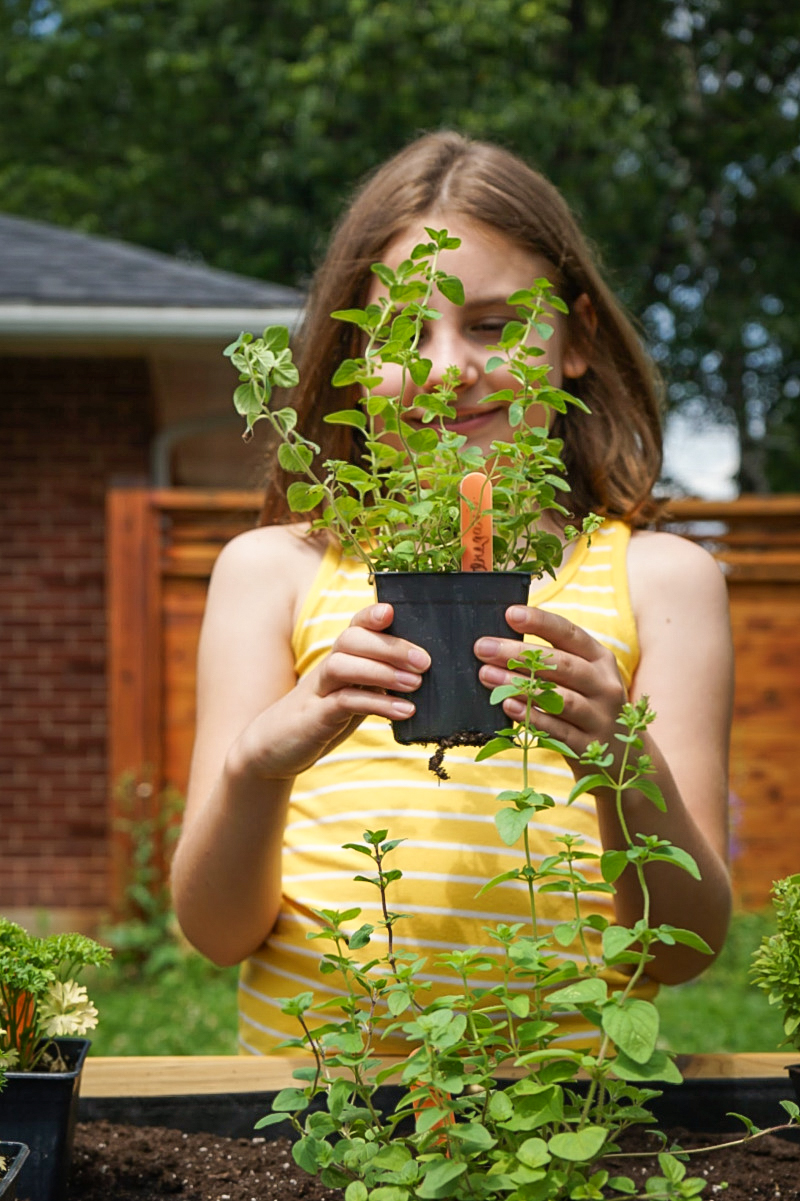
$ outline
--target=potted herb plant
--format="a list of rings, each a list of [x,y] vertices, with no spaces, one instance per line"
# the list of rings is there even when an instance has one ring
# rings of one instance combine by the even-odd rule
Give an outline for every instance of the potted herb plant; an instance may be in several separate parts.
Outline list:
[[[372,266],[385,292],[365,308],[334,312],[333,318],[357,325],[363,336],[364,354],[340,363],[332,384],[359,394],[357,404],[326,415],[325,422],[355,427],[364,445],[361,463],[319,459],[319,448],[297,429],[295,409],[271,405],[273,388],[291,388],[298,380],[285,327],[270,327],[259,340],[245,332],[225,351],[241,376],[233,401],[246,420],[246,437],[258,420],[266,419],[279,439],[278,456],[281,467],[302,477],[288,487],[288,501],[294,512],[311,514],[311,528],[335,533],[345,552],[361,558],[375,579],[378,598],[395,606],[393,632],[421,644],[431,653],[432,665],[415,697],[416,715],[394,727],[400,742],[485,743],[498,724],[498,711],[478,683],[472,645],[481,633],[515,637],[502,616],[509,604],[526,602],[531,575],[554,574],[562,559],[562,540],[540,520],[548,512],[565,522],[568,514],[561,499],[568,489],[560,456],[561,442],[550,435],[540,412],[563,412],[570,403],[585,408],[581,401],[549,383],[541,344],[553,335],[552,314],[567,309],[545,277],[508,298],[517,315],[504,326],[486,369],[504,368],[518,386],[486,396],[482,403],[508,403],[512,436],[484,453],[444,423],[453,416],[458,373],[454,367],[428,392],[424,391],[433,365],[418,350],[424,321],[436,320],[435,292],[457,305],[465,302],[461,282],[438,267],[439,255],[461,244],[445,230],[426,229],[427,236],[395,270],[380,262]],[[396,394],[384,395],[382,371],[388,364],[400,369],[400,388]],[[404,395],[410,381],[415,386],[413,426],[405,417]],[[579,532],[566,525],[567,538]]]
[[[73,933],[37,937],[9,920],[0,917],[0,1066],[6,1073],[6,1087],[0,1095],[0,1133],[6,1139],[23,1141],[32,1152],[19,1177],[20,1193],[32,1201],[57,1201],[64,1193],[69,1165],[82,1068],[90,1044],[84,1035],[97,1024],[97,1011],[76,977],[84,967],[105,965],[110,958],[110,951],[84,935]]]
[[[773,934],[764,937],[753,958],[752,975],[757,985],[767,994],[769,1003],[781,1009],[785,1039],[784,1044],[800,1052],[800,874],[795,874],[774,882],[772,896],[777,928]],[[791,1065],[787,1069],[797,1095],[800,1101],[800,1063]]]

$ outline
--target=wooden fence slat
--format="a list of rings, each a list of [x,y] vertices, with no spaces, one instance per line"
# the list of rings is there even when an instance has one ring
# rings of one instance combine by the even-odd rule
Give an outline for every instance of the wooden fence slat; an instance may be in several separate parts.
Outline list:
[[[144,811],[156,804],[162,775],[161,638],[161,572],[159,546],[161,516],[147,489],[114,489],[107,497],[107,533],[108,741],[110,816],[110,902],[113,911],[119,914],[128,877],[129,839],[119,828],[119,818],[135,816],[123,811],[123,802],[118,793],[119,782],[128,774],[140,782],[137,798]]]

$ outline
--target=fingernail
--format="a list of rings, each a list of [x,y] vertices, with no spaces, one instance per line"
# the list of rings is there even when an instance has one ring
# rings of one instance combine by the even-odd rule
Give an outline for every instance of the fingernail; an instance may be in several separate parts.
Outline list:
[[[498,654],[500,647],[499,641],[493,638],[484,637],[478,640],[475,646],[475,651],[479,656],[489,658],[493,657]]]
[[[421,682],[419,675],[399,670],[395,672],[395,683],[397,687],[417,688]]]
[[[372,612],[372,617],[375,622],[384,622],[390,613],[390,606],[386,603],[374,605]]]
[[[401,700],[392,701],[391,707],[392,711],[399,717],[407,717],[412,715],[415,711],[415,707],[413,703]]]
[[[426,651],[418,647],[412,647],[409,651],[408,656],[408,660],[412,667],[424,670],[428,668],[430,664],[430,657]]]
[[[526,620],[527,615],[527,611],[525,607],[517,605],[509,607],[506,615],[508,620],[515,622],[522,622]]]

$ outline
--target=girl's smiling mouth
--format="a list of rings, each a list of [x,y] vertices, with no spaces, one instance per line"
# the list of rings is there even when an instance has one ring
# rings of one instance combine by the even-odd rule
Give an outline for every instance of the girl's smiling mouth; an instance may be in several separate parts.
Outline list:
[[[438,419],[431,423],[424,423],[417,412],[403,413],[403,421],[412,427],[421,429],[430,424],[436,425],[440,419],[443,427],[449,431],[467,434],[473,431],[485,428],[506,406],[502,405],[487,406],[464,408],[457,408],[455,417]]]

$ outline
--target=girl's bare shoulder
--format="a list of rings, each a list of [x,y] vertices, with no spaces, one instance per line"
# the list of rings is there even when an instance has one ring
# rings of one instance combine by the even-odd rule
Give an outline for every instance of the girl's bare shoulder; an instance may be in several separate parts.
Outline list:
[[[287,606],[292,615],[298,610],[314,579],[326,550],[326,542],[318,536],[310,536],[307,525],[289,525],[259,527],[240,534],[227,543],[217,558],[212,574],[209,595],[210,601],[221,595],[237,599],[238,606],[247,608],[248,597],[262,598],[279,594],[282,606]]]
[[[727,606],[727,593],[725,581],[720,565],[706,549],[688,539],[675,534],[659,531],[633,531],[627,557],[630,593],[634,612],[640,617],[653,610],[660,611],[666,608],[688,606],[696,611],[709,610],[716,611]]]

